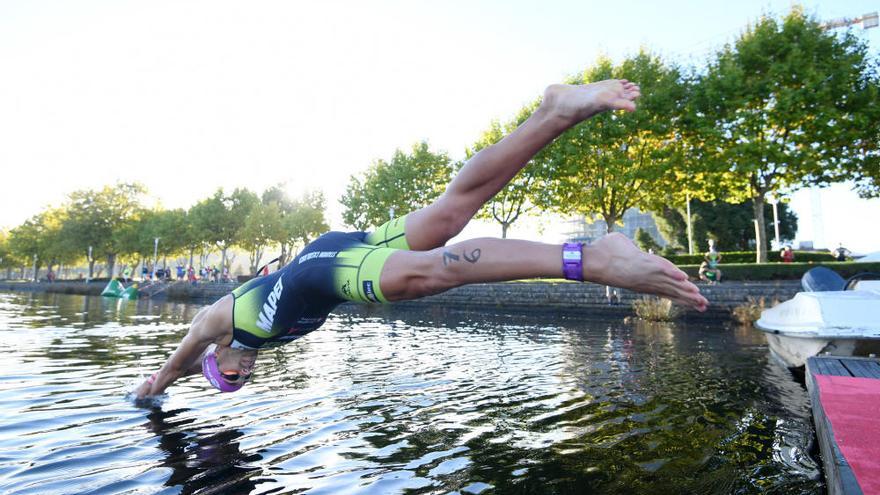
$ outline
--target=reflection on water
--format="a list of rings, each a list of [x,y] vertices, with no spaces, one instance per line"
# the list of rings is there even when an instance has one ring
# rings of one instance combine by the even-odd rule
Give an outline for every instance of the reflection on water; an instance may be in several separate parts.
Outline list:
[[[770,359],[763,337],[752,329],[589,321],[583,318],[465,314],[438,310],[406,311],[383,308],[349,308],[333,316],[322,329],[290,345],[261,353],[254,382],[235,394],[218,394],[197,376],[179,381],[159,408],[137,408],[123,396],[140,377],[160,366],[179,340],[200,306],[148,301],[124,301],[64,295],[0,294],[0,492],[5,493],[505,493],[817,493],[821,490],[816,463],[808,456],[812,437],[805,391],[786,370]]]

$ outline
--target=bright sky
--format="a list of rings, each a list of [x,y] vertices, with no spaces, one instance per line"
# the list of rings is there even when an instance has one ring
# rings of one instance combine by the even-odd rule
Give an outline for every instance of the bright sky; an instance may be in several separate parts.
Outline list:
[[[373,161],[423,138],[458,159],[493,118],[505,119],[542,92],[543,87],[585,67],[601,53],[617,59],[643,46],[679,62],[698,62],[764,12],[786,13],[791,1],[704,2],[700,1],[620,2],[424,1],[229,2],[217,1],[62,1],[6,0],[0,3],[0,226],[13,227],[49,204],[59,204],[70,191],[122,181],[141,181],[165,207],[187,207],[219,188],[247,187],[259,191],[272,184],[284,181],[293,195],[308,189],[323,189],[328,199],[332,227],[342,228],[338,202],[350,175],[363,170]],[[839,242],[863,251],[880,249],[880,231],[859,226],[851,216],[824,216],[828,244]],[[856,16],[880,9],[876,1],[806,1],[806,9],[823,19]],[[880,200],[860,201],[845,191],[831,203],[860,213],[859,219],[880,217]],[[514,230],[512,236],[558,237],[561,226],[544,225],[543,235],[532,221]],[[855,29],[878,52],[880,29]],[[794,202],[803,222],[813,214]]]

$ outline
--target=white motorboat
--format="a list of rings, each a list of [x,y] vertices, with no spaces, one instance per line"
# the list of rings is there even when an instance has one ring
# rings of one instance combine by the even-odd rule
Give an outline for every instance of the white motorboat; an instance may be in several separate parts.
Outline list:
[[[863,279],[878,274],[861,274],[846,280],[826,267],[816,267],[802,277],[803,292],[796,293],[795,297],[763,312],[755,326],[766,333],[770,349],[790,367],[803,367],[809,357],[825,353],[842,356],[880,354],[880,281]]]

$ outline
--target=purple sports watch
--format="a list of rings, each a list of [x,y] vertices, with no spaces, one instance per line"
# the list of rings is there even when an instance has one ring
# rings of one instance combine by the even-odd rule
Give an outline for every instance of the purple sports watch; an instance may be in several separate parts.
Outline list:
[[[564,277],[569,280],[583,281],[582,254],[582,243],[563,243],[562,261],[562,265]]]

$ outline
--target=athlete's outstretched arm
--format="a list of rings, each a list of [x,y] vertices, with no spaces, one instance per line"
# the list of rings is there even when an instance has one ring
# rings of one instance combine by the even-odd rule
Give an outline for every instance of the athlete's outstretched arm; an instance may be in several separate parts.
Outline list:
[[[541,104],[529,118],[515,130],[500,141],[480,151],[469,160],[448,186],[444,194],[433,203],[407,215],[405,228],[408,247],[413,250],[427,250],[442,246],[451,238],[458,234],[482,206],[503,188],[529,161],[540,150],[569,128],[601,112],[617,110],[635,111],[635,101],[640,95],[640,86],[626,80],[613,79],[585,85],[552,85],[546,89]]]
[[[139,399],[149,396],[159,395],[176,380],[184,376],[201,372],[200,357],[211,343],[229,343],[223,341],[230,339],[231,332],[232,296],[227,296],[200,311],[193,320],[190,329],[177,348],[160,370],[135,390],[135,396]]]
[[[442,292],[451,288],[471,283],[490,282],[531,278],[562,278],[562,246],[528,241],[490,238],[480,238],[466,241],[424,252],[408,251],[397,251],[388,258],[381,273],[380,288],[388,301],[413,299]],[[584,280],[666,297],[680,304],[704,310],[708,303],[697,287],[688,280],[687,275],[664,258],[642,252],[631,241],[621,234],[610,234],[592,245],[583,247],[583,274]]]

